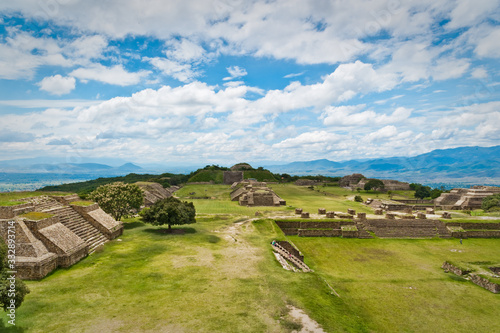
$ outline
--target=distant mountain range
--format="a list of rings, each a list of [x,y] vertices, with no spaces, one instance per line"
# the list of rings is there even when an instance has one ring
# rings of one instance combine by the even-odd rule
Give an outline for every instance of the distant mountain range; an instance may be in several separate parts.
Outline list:
[[[463,147],[451,149],[434,150],[428,153],[412,157],[397,157],[336,162],[325,159],[310,161],[296,162],[280,165],[264,166],[274,173],[287,173],[293,175],[311,175],[342,176],[354,173],[361,173],[367,177],[371,177],[429,184],[495,184],[500,185],[500,146],[492,147]],[[161,173],[167,171],[174,173],[186,173],[197,169],[191,166],[179,166],[143,165],[142,167],[121,159],[84,159],[79,163],[69,163],[63,158],[42,157],[36,158],[0,161],[0,183],[11,183],[25,182],[27,176],[33,184],[39,179],[60,179],[60,182],[46,180],[45,185],[52,184],[65,183],[78,176],[84,180],[125,175],[131,173]]]
[[[143,168],[132,163],[125,163],[116,167],[105,164],[97,163],[56,163],[58,162],[48,163],[43,160],[35,160],[22,160],[0,161],[0,172],[9,173],[36,173],[67,174],[82,174],[107,176],[118,175],[124,175],[130,173],[137,173],[146,172]],[[43,163],[35,163],[40,161]]]
[[[313,175],[320,174],[332,176],[341,176],[354,173],[361,173],[368,177],[374,177],[424,183],[453,182],[491,184],[500,184],[500,146],[492,147],[465,147],[435,150],[428,153],[412,157],[401,157],[383,158],[361,161],[355,161],[335,162],[324,159],[304,162],[294,162],[283,165],[266,166],[269,170],[275,173],[286,173],[296,175]]]

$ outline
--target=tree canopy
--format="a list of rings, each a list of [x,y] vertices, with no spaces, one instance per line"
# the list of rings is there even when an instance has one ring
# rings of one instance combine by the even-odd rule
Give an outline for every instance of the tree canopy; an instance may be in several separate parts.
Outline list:
[[[364,190],[366,190],[379,189],[384,188],[384,184],[381,180],[375,179],[370,179],[364,186]]]
[[[145,208],[140,214],[145,222],[150,223],[153,225],[168,225],[168,229],[171,230],[171,225],[181,225],[195,223],[196,221],[195,217],[196,213],[194,205],[192,202],[184,202],[174,197],[171,197],[157,201],[149,208]]]
[[[141,188],[134,184],[125,184],[120,182],[104,185],[99,187],[89,195],[89,199],[96,201],[104,211],[113,216],[116,220],[120,220],[124,216],[126,216],[134,210],[139,210],[143,202],[143,192]]]
[[[486,211],[500,211],[500,193],[490,196],[489,196],[483,199],[481,208]]]
[[[8,271],[11,270],[8,263],[7,249],[8,247],[0,236],[0,305],[6,312],[12,310],[12,307],[17,308],[21,305],[24,300],[24,298],[30,291],[23,281],[12,276]],[[15,247],[14,243],[11,245]]]

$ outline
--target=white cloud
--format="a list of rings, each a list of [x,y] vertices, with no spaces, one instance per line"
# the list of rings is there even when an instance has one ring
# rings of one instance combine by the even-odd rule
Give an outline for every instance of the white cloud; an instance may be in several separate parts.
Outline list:
[[[226,68],[228,72],[230,75],[230,77],[226,77],[222,79],[226,81],[229,80],[231,80],[237,78],[239,78],[247,75],[247,71],[243,68],[241,68],[238,66],[231,66]]]
[[[69,75],[78,78],[84,83],[89,80],[93,80],[109,84],[124,86],[138,84],[143,78],[147,77],[151,72],[143,70],[136,72],[129,72],[124,69],[122,65],[117,65],[110,67],[106,67],[100,64],[94,64],[84,68],[79,68],[71,72]]]
[[[409,118],[411,114],[411,110],[403,107],[398,107],[391,115],[379,114],[372,110],[369,110],[361,112],[367,105],[349,105],[351,106],[327,107],[321,117],[325,126],[344,127],[349,126],[353,127],[370,125],[391,124],[403,121]]]
[[[76,81],[74,77],[63,77],[59,74],[54,76],[46,77],[40,82],[37,84],[40,86],[40,90],[46,91],[53,95],[61,95],[70,93],[71,91],[75,89],[75,85]]]
[[[159,70],[165,75],[170,76],[184,83],[192,81],[200,74],[192,70],[192,66],[189,64],[185,64],[170,60],[166,58],[154,57],[156,58],[144,58],[144,60],[149,61],[153,66]]]
[[[396,127],[392,125],[388,125],[374,132],[367,135],[364,139],[364,141],[368,141],[368,142],[381,140],[382,139],[391,138],[396,136],[398,132]]]
[[[83,60],[84,63],[91,59],[98,59],[102,57],[102,53],[108,45],[108,42],[105,37],[98,35],[94,35],[92,36],[83,36],[74,40],[64,47],[64,53],[72,59],[77,60]]]
[[[324,77],[323,82],[309,85],[303,85],[298,82],[293,82],[282,90],[274,90],[268,91],[264,97],[252,103],[248,109],[238,110],[228,117],[235,122],[250,124],[258,122],[263,120],[267,114],[277,114],[283,112],[305,108],[312,108],[320,110],[333,103],[346,101],[358,94],[365,94],[371,92],[379,92],[391,89],[397,84],[396,76],[390,73],[381,73],[375,70],[371,64],[365,64],[359,61],[353,63],[339,65],[334,72]]]
[[[166,56],[170,59],[182,62],[194,62],[203,60],[206,56],[206,52],[204,48],[190,40],[184,38],[180,40],[176,39],[172,39],[166,42],[166,46],[170,48],[165,51]]]
[[[303,133],[294,138],[289,138],[282,141],[273,145],[273,148],[283,149],[286,148],[300,148],[306,150],[310,148],[310,146],[319,146],[323,147],[327,145],[336,143],[340,138],[340,136],[334,133],[330,133],[326,131],[315,131]]]
[[[488,77],[488,74],[485,68],[481,67],[477,68],[475,68],[471,73],[471,77],[477,79],[484,79]]]
[[[301,76],[305,73],[303,72],[299,72],[301,73],[291,73],[284,76],[284,78],[292,78]]]
[[[62,50],[57,41],[49,38],[36,38],[25,32],[21,32],[16,29],[8,28],[8,36],[4,43],[0,43],[0,78],[5,79],[31,79],[34,75],[37,69],[47,65],[52,66],[56,65],[66,67],[71,65],[71,62],[62,55]]]
[[[496,10],[499,5],[498,1],[484,0],[461,0],[457,1],[457,5],[452,11],[450,15],[452,20],[445,26],[450,29],[455,29],[474,25],[483,20],[490,14]]]
[[[475,53],[481,57],[487,57],[496,58],[500,57],[500,43],[498,42],[500,39],[500,28],[496,28],[491,30],[488,35],[483,37],[477,41],[477,45],[475,49]]]

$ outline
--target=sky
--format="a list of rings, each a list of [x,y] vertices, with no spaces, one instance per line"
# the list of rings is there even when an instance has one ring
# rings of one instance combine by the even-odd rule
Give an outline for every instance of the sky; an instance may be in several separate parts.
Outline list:
[[[0,0],[0,160],[37,157],[55,157],[83,161],[87,158],[118,158],[137,163],[232,165],[242,161],[265,164],[322,159],[336,161],[397,156],[412,156],[438,149],[466,146],[494,146],[500,144],[500,2],[489,0],[440,1],[432,0],[405,1],[391,0],[352,1],[302,0],[168,0],[24,0],[16,1]]]

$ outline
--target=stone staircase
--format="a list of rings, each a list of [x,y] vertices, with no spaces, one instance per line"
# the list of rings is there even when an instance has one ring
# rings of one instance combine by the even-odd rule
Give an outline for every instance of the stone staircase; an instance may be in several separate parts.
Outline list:
[[[414,220],[369,220],[365,221],[365,228],[375,233],[376,237],[387,238],[431,238],[437,236],[441,238],[450,238],[451,234],[442,221],[432,220],[420,220],[416,219]]]
[[[107,242],[108,240],[102,233],[89,222],[86,220],[77,212],[70,206],[62,206],[46,211],[59,217],[59,221],[74,233],[86,242],[89,246],[89,254],[95,251],[97,247]]]
[[[369,233],[367,232],[363,223],[358,222],[357,224],[356,222],[356,226],[358,230],[358,238],[363,239],[371,239],[374,237]]]
[[[278,253],[284,258],[289,261],[295,266],[300,269],[304,272],[311,272],[311,269],[302,261],[293,255],[288,251],[280,245],[277,242],[273,247],[273,251],[277,252]]]

